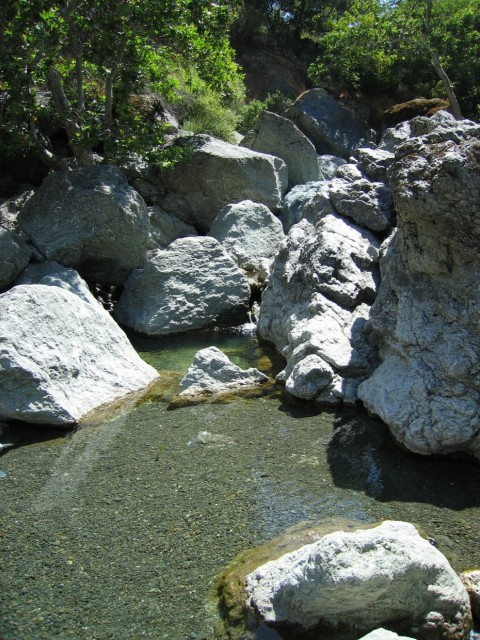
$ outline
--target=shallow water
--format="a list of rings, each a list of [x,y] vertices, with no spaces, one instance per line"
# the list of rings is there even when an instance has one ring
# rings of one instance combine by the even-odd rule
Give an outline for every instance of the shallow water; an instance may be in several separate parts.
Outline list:
[[[20,425],[5,430],[0,441],[17,443],[0,457],[1,518],[0,633],[1,640],[104,639],[168,638],[174,640],[212,638],[217,615],[210,591],[213,579],[237,553],[281,533],[286,528],[301,521],[338,517],[370,522],[387,518],[416,522],[432,537],[458,570],[480,566],[480,469],[467,460],[424,459],[400,451],[392,442],[382,424],[354,411],[321,411],[303,403],[291,403],[277,394],[223,404],[205,404],[168,410],[168,402],[151,401],[101,425],[71,432]],[[137,338],[133,341],[145,358],[166,373],[164,379],[176,384],[198,349],[215,343],[241,366],[257,366],[270,371],[272,364],[252,336],[217,332],[206,335],[160,341]],[[222,438],[197,437],[204,431]]]

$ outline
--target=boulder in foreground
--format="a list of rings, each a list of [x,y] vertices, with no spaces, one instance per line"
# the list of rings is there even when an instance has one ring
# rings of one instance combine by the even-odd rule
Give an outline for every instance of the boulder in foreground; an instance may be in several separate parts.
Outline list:
[[[125,335],[108,314],[92,296],[91,303],[86,303],[77,295],[59,287],[39,284],[17,286],[0,296],[0,417],[35,423],[65,425],[78,423],[89,414],[134,393],[143,391],[158,378],[158,373],[138,356]]]
[[[444,556],[419,534],[413,525],[403,522],[387,521],[376,527],[349,532],[338,531],[263,565],[246,577],[247,602],[256,615],[272,626],[286,625],[296,629],[318,630],[318,637],[354,638],[383,626],[405,635],[411,635],[420,640],[468,640],[471,623],[471,614],[468,596],[461,582]]]

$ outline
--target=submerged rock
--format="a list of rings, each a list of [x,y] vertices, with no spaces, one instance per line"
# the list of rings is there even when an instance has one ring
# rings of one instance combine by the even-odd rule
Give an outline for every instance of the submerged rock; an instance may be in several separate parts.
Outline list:
[[[122,324],[142,333],[150,335],[163,335],[185,332],[214,326],[240,324],[246,320],[250,295],[249,284],[237,265],[213,237],[190,237],[176,240],[166,248],[150,252],[143,267],[133,271],[115,308],[114,317]]]
[[[316,631],[320,637],[353,638],[383,625],[421,640],[467,640],[471,623],[470,605],[464,587],[444,556],[419,534],[413,525],[403,522],[386,521],[379,526],[350,533],[339,531],[326,535],[319,540],[261,566],[246,577],[246,602],[257,617],[274,626]]]
[[[17,224],[46,259],[58,261],[65,266],[74,267],[86,279],[104,284],[122,284],[132,269],[142,264],[149,241],[149,225],[147,207],[141,196],[131,188],[118,168],[111,166],[95,166],[73,172],[54,172],[49,175],[19,214]]]
[[[180,383],[179,392],[180,397],[223,393],[230,390],[250,388],[268,381],[268,377],[255,368],[244,370],[233,363],[222,351],[215,347],[210,347],[201,350],[196,354],[193,363]]]
[[[0,417],[28,422],[64,425],[77,423],[91,413],[133,393],[143,391],[160,376],[136,354],[125,335],[108,314],[92,297],[91,303],[86,303],[78,296],[60,287],[32,284],[16,286],[0,296]]]
[[[380,337],[381,366],[359,387],[359,396],[369,411],[381,417],[388,425],[398,441],[412,451],[423,454],[442,454],[466,450],[480,458],[480,339],[478,329],[480,321],[480,260],[480,125],[466,121],[458,122],[440,113],[430,118],[418,118],[410,122],[412,137],[398,147],[389,175],[398,217],[398,233],[384,246],[381,264],[382,282],[371,315],[372,326]]]

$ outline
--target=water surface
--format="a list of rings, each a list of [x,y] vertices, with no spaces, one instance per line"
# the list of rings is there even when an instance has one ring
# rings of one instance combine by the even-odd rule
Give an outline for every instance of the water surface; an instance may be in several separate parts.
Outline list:
[[[300,521],[340,517],[369,523],[387,518],[411,521],[421,526],[437,543],[458,570],[480,566],[480,469],[468,460],[427,459],[402,452],[392,442],[382,424],[357,411],[324,411],[300,402],[293,403],[278,394],[223,404],[204,404],[171,410],[165,401],[149,401],[101,425],[71,432],[21,425],[6,428],[0,440],[17,444],[0,457],[1,516],[0,633],[1,640],[44,640],[78,638],[86,640],[160,638],[175,640],[212,638],[217,614],[209,591],[215,577],[238,552],[269,539]],[[272,362],[252,336],[222,332],[164,340],[137,338],[133,342],[147,360],[166,373],[164,378],[176,385],[198,349],[215,343],[238,364],[272,370]],[[217,443],[198,443],[199,432],[226,436]]]

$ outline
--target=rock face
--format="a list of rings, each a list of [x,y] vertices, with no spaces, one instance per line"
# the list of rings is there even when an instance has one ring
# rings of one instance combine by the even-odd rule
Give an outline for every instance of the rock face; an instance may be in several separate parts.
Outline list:
[[[209,235],[218,240],[228,254],[232,256],[239,266],[247,271],[257,272],[263,270],[267,261],[267,271],[271,262],[281,247],[285,237],[280,220],[274,216],[266,206],[249,200],[236,204],[227,206],[217,215],[212,224]]]
[[[240,323],[246,320],[250,293],[248,282],[234,261],[214,238],[207,237],[179,238],[165,249],[149,252],[148,258],[143,267],[134,271],[125,284],[125,288],[115,309],[115,317],[121,323],[141,333],[152,335],[162,335],[192,331],[215,325],[224,325]]]
[[[305,185],[299,185],[290,191],[284,199],[283,208],[280,218],[286,232],[302,218],[314,223],[328,213],[338,213],[349,218],[358,224],[378,233],[383,233],[390,229],[395,219],[392,194],[385,180],[386,168],[394,155],[385,151],[360,149],[360,164],[346,163],[338,167],[334,179],[312,182]],[[374,179],[369,178],[361,169],[363,165]]]
[[[259,115],[253,129],[243,138],[242,145],[250,149],[278,157],[284,161],[288,169],[288,188],[290,189],[296,185],[319,180],[319,165],[314,145],[309,140],[292,121],[277,114],[266,111],[262,111]]]
[[[360,386],[359,395],[368,410],[380,416],[389,426],[397,440],[412,451],[424,454],[441,454],[459,451],[469,451],[478,457],[480,453],[480,339],[478,329],[480,318],[480,292],[478,286],[480,275],[480,126],[468,121],[457,122],[441,112],[431,118],[416,118],[409,123],[412,137],[399,146],[389,173],[398,217],[398,232],[383,249],[382,282],[377,300],[372,309],[371,322],[381,339],[381,364],[371,377]]]
[[[260,618],[273,625],[284,624],[298,626],[303,629],[331,630],[324,637],[355,637],[385,625],[399,633],[411,635],[420,640],[467,640],[472,620],[468,596],[460,580],[441,553],[420,536],[412,524],[401,522],[386,521],[379,526],[354,532],[338,532],[327,535],[315,542],[261,566],[247,577],[246,586],[247,602]]]
[[[326,214],[315,226],[305,220],[294,226],[288,235],[285,248],[281,250],[275,261],[270,281],[262,300],[258,329],[260,336],[272,342],[287,360],[287,367],[279,376],[279,380],[285,382],[288,391],[299,397],[336,404],[342,400],[349,402],[354,401],[356,385],[369,374],[375,359],[375,349],[369,339],[370,332],[368,320],[369,306],[375,294],[376,281],[373,275],[378,257],[379,242],[368,232],[334,214]]]
[[[128,184],[126,179],[115,166],[96,166],[74,172],[56,172],[49,175],[18,216],[18,222],[21,228],[46,259],[58,261],[65,266],[74,267],[87,279],[104,284],[122,284],[132,269],[142,264],[149,239],[149,225],[147,207],[144,201]]]
[[[155,243],[161,247],[165,247],[178,238],[194,236],[198,235],[194,227],[185,223],[178,218],[164,211],[159,206],[151,206],[147,208],[151,225],[151,235]]]
[[[32,248],[17,234],[1,227],[0,228],[0,289],[9,285],[28,264],[32,253]]]
[[[227,143],[206,135],[197,135],[183,141],[190,154],[188,159],[178,164],[171,170],[160,172],[150,169],[143,179],[134,180],[134,184],[140,193],[169,213],[196,227],[199,231],[208,232],[212,221],[219,211],[228,204],[237,203],[247,199],[264,204],[273,211],[278,210],[287,187],[288,173],[285,163],[279,158]]]
[[[200,350],[196,355],[193,362],[179,386],[179,396],[183,397],[207,394],[217,394],[236,389],[242,389],[254,387],[267,381],[268,377],[255,368],[244,370],[233,363],[222,351],[215,347],[211,347]]]
[[[312,89],[303,94],[287,109],[285,116],[294,122],[301,131],[309,138],[316,148],[319,154],[328,154],[348,158],[355,149],[373,141],[373,133],[356,121],[347,109],[331,97],[322,89]]]
[[[17,286],[0,296],[0,346],[1,357],[0,380],[0,416],[29,422],[64,425],[77,423],[93,411],[149,386],[158,376],[157,372],[139,358],[125,335],[111,318],[93,298],[87,304],[79,296],[59,287],[34,284]]]

